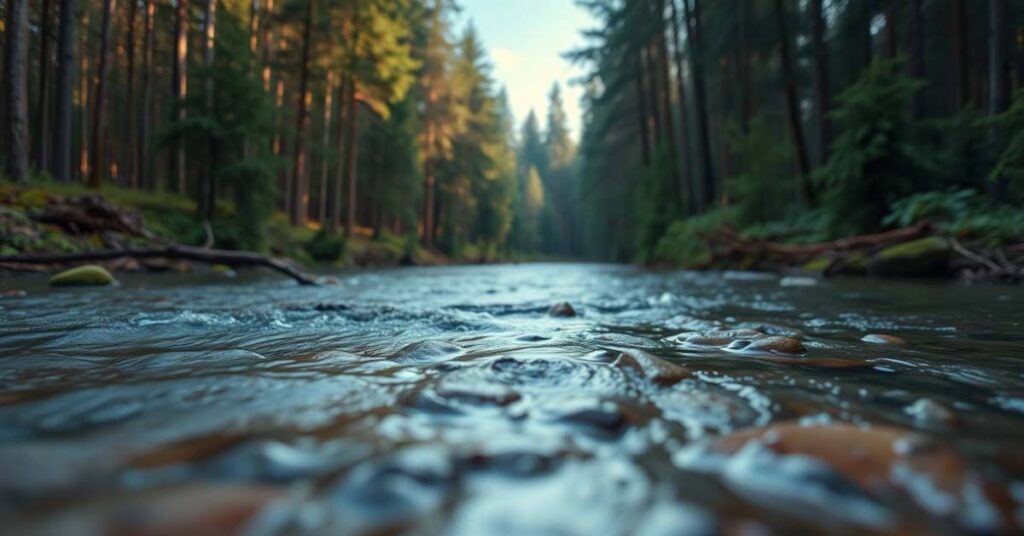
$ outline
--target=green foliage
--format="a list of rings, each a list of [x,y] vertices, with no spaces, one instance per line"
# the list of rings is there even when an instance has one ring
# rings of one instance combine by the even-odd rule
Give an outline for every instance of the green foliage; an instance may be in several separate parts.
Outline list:
[[[793,211],[797,197],[792,163],[793,153],[791,144],[779,140],[778,131],[763,117],[758,116],[750,122],[748,131],[745,135],[739,128],[732,126],[730,134],[730,149],[740,168],[740,173],[728,178],[727,189],[730,200],[737,206],[740,222],[748,225],[783,219]]]
[[[928,174],[936,172],[935,159],[928,154],[929,149],[919,144],[907,115],[910,98],[922,85],[903,76],[903,62],[898,60],[878,60],[866,69],[862,77],[839,95],[838,105],[832,116],[841,133],[831,147],[830,159],[813,174],[822,194],[822,205],[828,217],[827,227],[836,237],[878,229],[890,203],[900,197],[914,192]]]
[[[319,262],[334,262],[342,258],[346,249],[346,241],[344,236],[339,233],[334,233],[326,229],[320,229],[304,247],[313,260]]]
[[[711,252],[707,240],[708,234],[726,225],[730,225],[736,221],[737,215],[735,209],[726,208],[710,211],[699,216],[673,222],[655,247],[652,262],[669,264],[682,267],[705,267],[711,262]]]
[[[947,233],[960,237],[981,238],[993,245],[1015,241],[1024,240],[1024,213],[1012,205],[992,203],[987,197],[972,190],[967,189],[947,192],[927,192],[913,195],[900,199],[893,203],[891,211],[883,221],[889,225],[908,226],[920,220],[928,220]]]
[[[993,119],[993,127],[1010,134],[1009,138],[990,175],[990,181],[1005,183],[1013,197],[1018,200],[1024,199],[1024,91],[1018,91],[1010,108],[1006,111]]]

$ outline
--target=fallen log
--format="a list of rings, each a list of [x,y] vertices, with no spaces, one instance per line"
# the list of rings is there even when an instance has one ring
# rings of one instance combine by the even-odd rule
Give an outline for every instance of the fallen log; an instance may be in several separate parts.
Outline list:
[[[9,265],[45,265],[100,261],[123,258],[144,259],[161,258],[187,260],[212,264],[223,264],[231,266],[256,266],[269,268],[290,277],[302,285],[318,285],[316,278],[295,268],[287,261],[252,252],[219,250],[180,245],[173,245],[163,248],[110,250],[57,254],[26,254],[7,256],[0,256],[0,266]]]

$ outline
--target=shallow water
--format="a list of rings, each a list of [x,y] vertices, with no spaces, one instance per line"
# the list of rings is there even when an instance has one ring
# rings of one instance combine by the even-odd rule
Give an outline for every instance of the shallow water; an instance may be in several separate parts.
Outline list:
[[[29,296],[0,298],[0,527],[53,533],[183,532],[199,525],[253,533],[650,534],[772,532],[1011,532],[1024,521],[1024,288],[932,282],[825,281],[809,286],[759,274],[660,272],[605,265],[522,265],[399,269],[342,273],[337,285],[309,288],[263,273],[123,276],[120,288],[51,290],[35,278],[0,279],[0,287],[26,287]],[[744,351],[744,343],[697,346],[678,334],[726,328],[745,328],[802,339],[808,353],[795,358]],[[812,428],[817,439],[772,450],[777,433],[749,442],[744,435],[782,423]],[[828,438],[853,449],[854,470],[830,457]],[[648,362],[683,365],[685,377],[665,378],[645,368]],[[550,304],[570,301],[580,315],[571,319],[549,317]],[[900,336],[907,346],[862,342],[871,333]],[[885,448],[873,455],[870,430],[885,430]],[[900,451],[906,437],[930,445],[909,454]],[[937,448],[956,463],[927,464]],[[882,468],[881,477],[868,479],[872,463]]]

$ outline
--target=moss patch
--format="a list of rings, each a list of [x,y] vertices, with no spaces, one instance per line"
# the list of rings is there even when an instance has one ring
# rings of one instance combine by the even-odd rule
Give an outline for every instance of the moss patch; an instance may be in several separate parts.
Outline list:
[[[100,266],[96,265],[83,265],[57,274],[52,277],[49,282],[51,286],[59,287],[68,286],[105,286],[110,285],[116,282],[114,278],[107,270]]]

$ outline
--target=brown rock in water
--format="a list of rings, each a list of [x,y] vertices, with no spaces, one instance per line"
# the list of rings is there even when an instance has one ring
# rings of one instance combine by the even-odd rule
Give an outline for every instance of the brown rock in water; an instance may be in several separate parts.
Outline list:
[[[27,295],[26,291],[19,289],[6,289],[1,291],[0,292],[0,297],[8,298],[19,297],[23,297]]]
[[[751,329],[739,329],[735,330],[714,330],[693,334],[686,337],[684,341],[687,344],[699,346],[713,346],[718,347],[728,345],[738,340],[754,340],[764,337],[763,333],[759,331]]]
[[[807,353],[807,349],[801,341],[793,338],[776,336],[755,339],[741,349],[745,352],[756,352],[789,355],[801,355]]]
[[[884,496],[895,492],[906,495],[926,509],[930,505],[921,503],[922,495],[915,485],[923,482],[957,503],[951,506],[955,511],[962,512],[980,499],[975,493],[984,493],[984,499],[998,510],[999,519],[992,520],[996,525],[980,532],[1000,532],[1018,524],[1013,517],[1013,506],[1006,490],[986,484],[979,475],[969,471],[962,457],[953,449],[912,431],[890,426],[876,426],[864,428],[844,423],[803,426],[793,423],[782,423],[759,428],[744,430],[714,441],[711,450],[724,455],[733,455],[754,440],[780,456],[798,455],[814,458],[862,489],[876,496]],[[904,477],[909,470],[916,476],[911,479]],[[934,512],[939,516],[946,512]]]
[[[561,302],[553,305],[548,309],[547,314],[552,317],[568,318],[578,316],[572,305],[567,302]]]
[[[892,335],[882,334],[869,334],[862,337],[861,341],[876,344],[883,344],[901,346],[908,346],[909,344],[904,339]]]
[[[692,377],[692,373],[684,367],[657,357],[646,352],[637,350],[627,353],[623,351],[612,365],[622,368],[630,369],[656,384],[663,386],[669,386]]]

